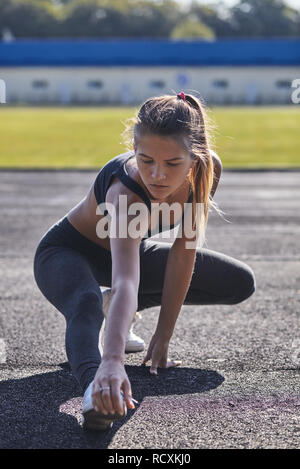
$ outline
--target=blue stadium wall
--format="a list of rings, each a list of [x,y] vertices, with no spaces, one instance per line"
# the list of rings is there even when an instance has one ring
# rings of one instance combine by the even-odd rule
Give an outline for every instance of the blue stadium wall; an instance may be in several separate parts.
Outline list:
[[[294,80],[300,77],[300,40],[256,40],[193,41],[141,40],[22,40],[0,43],[0,77],[6,84],[8,98],[7,102],[29,102],[39,103],[48,102],[101,104],[112,103],[134,104],[152,95],[171,93],[182,89],[198,92],[208,103],[227,104],[291,103],[290,97]]]

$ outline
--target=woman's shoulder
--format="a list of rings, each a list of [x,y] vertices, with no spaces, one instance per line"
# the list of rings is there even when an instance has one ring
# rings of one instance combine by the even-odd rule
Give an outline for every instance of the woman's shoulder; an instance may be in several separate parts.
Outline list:
[[[209,151],[213,160],[215,166],[216,164],[221,166],[222,168],[222,163],[221,159],[217,153],[213,149],[209,149]]]
[[[122,153],[115,156],[111,158],[102,166],[101,170],[107,167],[112,166],[116,164],[122,164],[128,160],[134,153],[133,151],[128,151],[123,153]]]
[[[113,197],[115,200],[121,195],[127,196],[128,204],[139,202],[145,204],[145,199],[147,199],[145,192],[145,187],[141,178],[137,167],[133,160],[134,152],[129,152],[118,155],[109,162],[117,161],[119,163],[117,166],[118,170],[115,171],[112,178],[107,192],[105,196],[109,198]],[[122,171],[119,170],[122,166]]]

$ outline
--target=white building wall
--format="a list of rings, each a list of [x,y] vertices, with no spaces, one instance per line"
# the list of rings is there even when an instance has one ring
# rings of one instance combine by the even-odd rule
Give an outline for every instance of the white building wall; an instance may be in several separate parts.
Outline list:
[[[139,103],[152,96],[164,94],[172,94],[181,90],[198,94],[209,104],[292,104],[291,98],[292,90],[290,85],[293,80],[300,77],[300,67],[221,67],[84,67],[56,67],[46,68],[32,67],[0,68],[0,78],[6,82],[7,103],[32,103],[93,104],[132,104]]]

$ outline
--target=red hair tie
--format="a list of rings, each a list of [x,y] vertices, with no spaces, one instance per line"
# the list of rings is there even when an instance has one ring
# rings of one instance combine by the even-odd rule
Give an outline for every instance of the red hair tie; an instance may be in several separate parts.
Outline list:
[[[184,92],[179,92],[181,93],[177,94],[177,98],[182,99],[184,101],[186,101],[186,97]]]

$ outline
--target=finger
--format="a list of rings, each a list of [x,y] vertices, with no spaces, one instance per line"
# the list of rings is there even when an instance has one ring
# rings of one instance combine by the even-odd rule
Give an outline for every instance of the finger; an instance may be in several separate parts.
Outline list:
[[[168,362],[167,358],[163,357],[164,358],[161,358],[159,362],[158,367],[163,368],[167,368],[167,364]]]
[[[181,360],[170,360],[167,362],[167,366],[166,366],[167,368],[179,366],[183,363],[182,362]]]
[[[97,412],[99,411],[103,412],[103,408],[102,410],[101,407],[102,403],[101,405],[100,399],[99,392],[95,393],[92,393],[92,403],[93,407]]]
[[[157,369],[161,360],[160,356],[155,356],[155,354],[153,354],[151,367],[150,368],[150,373],[155,375],[159,374],[157,372]]]
[[[156,375],[158,374],[157,369],[157,365],[155,365],[152,361],[152,364],[150,368],[150,372],[152,375]]]
[[[143,360],[143,363],[145,363],[151,359],[154,345],[153,342],[153,341],[152,339],[148,347],[147,352]]]
[[[151,355],[146,355],[142,362],[142,364],[146,364],[151,358]]]
[[[145,363],[151,359],[152,353],[152,348],[149,347],[147,352],[142,362],[143,363]]]
[[[117,414],[122,415],[124,414],[124,405],[123,394],[121,394],[121,383],[118,379],[117,381],[114,381],[111,385],[111,389],[110,394],[113,407],[115,413],[119,413]]]
[[[96,383],[93,384],[92,393],[92,403],[95,410],[100,412],[104,414],[105,416],[108,413],[102,401],[100,389],[100,386]]]
[[[103,389],[100,394],[101,396],[101,400],[103,404],[105,410],[110,414],[115,414],[115,407],[112,399],[111,392],[112,391],[111,388],[109,389]]]
[[[132,400],[132,393],[130,384],[128,380],[125,380],[122,385],[122,389],[125,403],[126,403],[127,407],[133,409],[135,408],[134,404]]]

